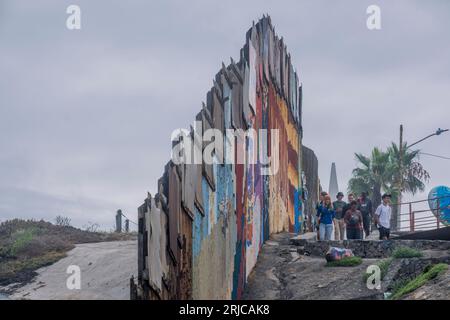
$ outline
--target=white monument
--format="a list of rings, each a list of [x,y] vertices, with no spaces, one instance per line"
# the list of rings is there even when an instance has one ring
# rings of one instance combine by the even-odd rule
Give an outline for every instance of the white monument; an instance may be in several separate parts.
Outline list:
[[[329,189],[329,194],[333,202],[334,201],[336,200],[336,196],[339,191],[338,183],[337,179],[336,166],[334,162],[333,162],[331,167],[331,171]]]

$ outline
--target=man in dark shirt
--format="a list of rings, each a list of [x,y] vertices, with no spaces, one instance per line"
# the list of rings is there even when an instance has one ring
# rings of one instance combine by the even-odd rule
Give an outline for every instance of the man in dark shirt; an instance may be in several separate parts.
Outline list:
[[[345,201],[343,201],[344,194],[342,192],[338,192],[337,197],[337,201],[333,201],[333,206],[336,213],[334,223],[335,236],[335,240],[344,240],[345,224],[343,218],[345,214],[344,209],[345,206],[347,205]]]
[[[373,216],[373,209],[371,200],[367,198],[367,193],[362,191],[360,201],[359,199],[358,209],[361,213],[363,218],[363,226],[366,238],[370,235],[372,218]]]

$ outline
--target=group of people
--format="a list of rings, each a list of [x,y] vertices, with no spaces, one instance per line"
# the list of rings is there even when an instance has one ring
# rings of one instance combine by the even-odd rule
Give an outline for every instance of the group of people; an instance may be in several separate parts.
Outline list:
[[[385,193],[382,197],[382,202],[374,212],[372,202],[368,197],[367,192],[362,192],[359,198],[356,201],[353,193],[348,194],[348,202],[343,201],[344,195],[341,191],[337,195],[337,200],[332,202],[331,197],[326,192],[322,192],[316,208],[317,212],[317,235],[319,240],[331,240],[334,228],[335,240],[344,240],[346,233],[346,238],[350,240],[367,238],[370,234],[374,222],[379,231],[379,236],[380,240],[387,240],[390,236],[390,224],[392,209],[390,205],[391,195]]]

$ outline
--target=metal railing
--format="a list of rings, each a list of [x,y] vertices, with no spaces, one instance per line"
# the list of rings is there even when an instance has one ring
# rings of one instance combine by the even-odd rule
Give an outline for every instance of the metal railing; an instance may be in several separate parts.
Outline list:
[[[437,198],[415,201],[407,202],[399,204],[393,204],[393,206],[408,206],[408,211],[403,213],[400,212],[399,224],[396,231],[409,231],[413,232],[417,229],[424,230],[438,229],[445,225],[441,218],[441,200],[445,198],[449,198],[450,196],[449,194],[448,196],[436,197]],[[436,201],[436,209],[413,210],[413,205],[422,203],[427,202],[428,204],[430,200],[432,201]],[[431,214],[427,216],[421,216],[417,217],[415,215],[429,213]],[[401,224],[409,221],[409,225],[403,226]]]

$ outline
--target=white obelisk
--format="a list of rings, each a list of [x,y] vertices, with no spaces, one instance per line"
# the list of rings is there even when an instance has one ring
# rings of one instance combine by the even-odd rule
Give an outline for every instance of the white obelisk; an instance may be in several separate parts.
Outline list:
[[[334,201],[336,200],[336,196],[339,191],[338,183],[337,179],[336,166],[334,162],[333,162],[331,167],[331,171],[329,189],[329,194],[333,202]]]

